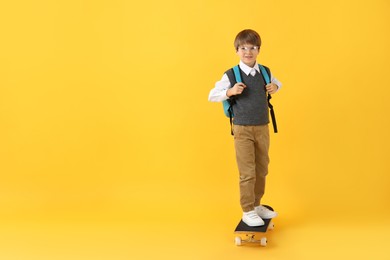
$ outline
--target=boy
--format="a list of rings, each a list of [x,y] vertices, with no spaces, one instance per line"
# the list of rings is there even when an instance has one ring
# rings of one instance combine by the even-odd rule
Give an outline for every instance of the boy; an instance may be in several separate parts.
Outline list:
[[[243,83],[235,83],[235,79],[232,69],[226,71],[221,80],[216,83],[214,88],[210,92],[209,97],[209,101],[219,102],[229,99],[234,99],[233,110],[234,115],[233,124],[234,142],[239,173],[240,195],[240,202],[243,213],[242,220],[249,226],[260,226],[264,225],[263,219],[276,217],[277,213],[269,210],[260,204],[265,188],[265,180],[268,173],[269,156],[268,155],[270,138],[268,125],[269,121],[268,112],[267,93],[274,94],[280,89],[281,84],[277,79],[273,77],[268,68],[266,67],[271,79],[271,83],[266,85],[262,76],[256,59],[260,51],[261,39],[258,33],[250,29],[239,32],[234,41],[236,52],[240,59],[239,65]]]

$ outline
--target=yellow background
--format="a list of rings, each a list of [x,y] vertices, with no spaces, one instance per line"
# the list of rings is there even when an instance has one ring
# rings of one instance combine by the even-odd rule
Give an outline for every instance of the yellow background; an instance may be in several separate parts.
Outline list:
[[[15,0],[0,3],[0,229],[0,259],[230,259],[262,257],[266,259],[388,259],[390,232],[389,118],[390,2],[386,0],[275,1],[169,0],[135,1],[103,0],[87,1]],[[270,172],[264,202],[274,206],[280,214],[267,248],[234,246],[233,228],[241,216],[238,198],[238,178],[228,120],[223,114],[221,104],[207,102],[208,93],[225,70],[239,62],[232,45],[235,35],[246,27],[257,30],[264,40],[258,62],[268,65],[284,86],[273,98],[280,133],[271,135]]]

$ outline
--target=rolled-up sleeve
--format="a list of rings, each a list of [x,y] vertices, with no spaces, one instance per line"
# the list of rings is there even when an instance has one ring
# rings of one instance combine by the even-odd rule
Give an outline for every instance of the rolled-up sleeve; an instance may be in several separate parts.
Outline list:
[[[271,73],[271,83],[273,83],[277,85],[278,86],[278,90],[281,89],[282,85],[282,83],[276,78],[272,75],[272,71]]]
[[[221,102],[230,98],[226,95],[227,90],[231,87],[231,85],[228,77],[225,72],[220,81],[216,82],[215,87],[210,91],[209,95],[208,100],[212,102]]]

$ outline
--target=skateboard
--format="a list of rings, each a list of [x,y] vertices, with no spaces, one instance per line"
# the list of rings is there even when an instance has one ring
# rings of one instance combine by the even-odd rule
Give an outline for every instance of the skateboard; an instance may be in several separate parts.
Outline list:
[[[238,247],[244,243],[260,243],[261,246],[266,246],[267,244],[267,238],[264,236],[268,230],[273,230],[274,228],[274,224],[272,220],[273,219],[263,219],[265,225],[256,227],[251,227],[246,224],[241,220],[240,221],[237,226],[234,232],[237,236],[235,238],[235,243]],[[273,211],[273,208],[267,205],[264,205],[264,206]],[[247,236],[244,240],[241,236],[243,235]],[[261,237],[260,239],[256,239],[256,235]]]

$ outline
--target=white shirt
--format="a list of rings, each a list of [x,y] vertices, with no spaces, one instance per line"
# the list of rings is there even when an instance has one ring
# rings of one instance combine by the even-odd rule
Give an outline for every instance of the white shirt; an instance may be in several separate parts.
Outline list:
[[[209,95],[208,100],[214,102],[220,102],[229,99],[229,98],[226,94],[227,91],[231,86],[228,76],[225,73],[220,81],[216,82],[215,87],[210,91]],[[260,71],[257,61],[254,67],[252,68],[248,66],[241,61],[240,61],[239,65],[241,70],[247,75],[252,74],[250,75],[255,75],[256,71],[260,73]],[[275,83],[278,87],[278,91],[282,86],[282,85],[274,76],[273,78],[272,71],[270,76],[271,80],[271,83]]]

